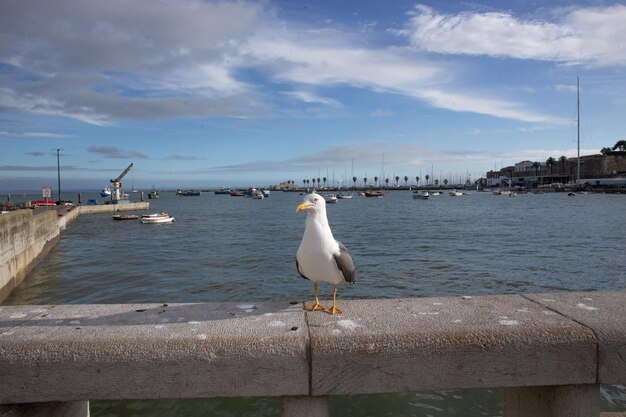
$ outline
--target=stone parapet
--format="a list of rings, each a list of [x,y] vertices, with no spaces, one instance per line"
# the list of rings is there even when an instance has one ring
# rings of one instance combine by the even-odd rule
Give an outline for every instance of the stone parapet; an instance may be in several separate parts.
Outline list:
[[[298,397],[284,402],[284,409],[298,409],[310,397],[391,392],[505,387],[507,416],[518,415],[515,404],[532,402],[537,409],[550,409],[574,396],[595,413],[600,383],[626,384],[621,348],[626,345],[626,292],[599,292],[376,300],[341,301],[344,314],[336,316],[302,310],[302,303],[224,303],[178,304],[20,306],[0,306],[0,403],[72,402],[101,399],[201,398],[235,396],[269,396]],[[317,400],[315,416],[325,414]]]

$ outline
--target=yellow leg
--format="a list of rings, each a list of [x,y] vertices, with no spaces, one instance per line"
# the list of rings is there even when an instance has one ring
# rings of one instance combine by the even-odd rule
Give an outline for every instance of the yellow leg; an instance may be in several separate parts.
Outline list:
[[[342,313],[342,310],[337,307],[336,304],[336,293],[337,289],[336,285],[333,285],[333,304],[331,308],[324,310],[328,313],[333,315]]]
[[[314,286],[315,304],[312,305],[307,307],[306,304],[304,308],[306,310],[312,311],[325,310],[325,308],[319,303],[318,296],[318,283],[314,281]]]

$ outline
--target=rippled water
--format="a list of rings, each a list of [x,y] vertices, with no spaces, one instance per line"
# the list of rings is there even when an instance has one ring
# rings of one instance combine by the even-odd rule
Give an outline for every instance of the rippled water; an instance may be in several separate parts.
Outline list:
[[[412,199],[409,192],[393,191],[381,199],[358,197],[328,206],[329,219],[335,238],[346,244],[357,266],[357,284],[339,289],[339,298],[387,298],[580,290],[624,290],[626,286],[626,230],[623,219],[626,202],[625,195],[586,194],[569,197],[565,194],[521,195],[515,198],[476,192],[453,199],[446,194],[426,201]],[[83,215],[73,222],[62,235],[61,241],[4,304],[176,302],[267,300],[310,300],[313,286],[296,274],[294,258],[304,227],[304,214],[294,212],[302,197],[296,193],[273,193],[269,199],[256,200],[204,193],[198,197],[178,197],[171,193],[161,193],[160,200],[150,200],[152,211],[165,210],[177,218],[175,224],[143,225],[136,222],[113,222],[109,215]],[[340,397],[331,399],[334,415],[367,416],[397,415],[416,416],[499,416],[500,398],[499,390],[475,390],[438,393]],[[277,399],[92,402],[93,416],[279,415]],[[626,409],[626,388],[604,386],[605,410]],[[321,285],[322,296],[329,297],[329,287]]]

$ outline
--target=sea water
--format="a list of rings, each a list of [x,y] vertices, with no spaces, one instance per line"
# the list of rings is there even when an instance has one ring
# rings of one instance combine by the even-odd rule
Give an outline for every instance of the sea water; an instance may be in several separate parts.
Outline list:
[[[414,200],[408,191],[390,191],[381,199],[358,196],[326,206],[334,237],[346,245],[357,267],[357,284],[339,289],[338,299],[357,298],[393,298],[565,291],[626,290],[626,228],[622,219],[626,206],[626,195],[581,194],[571,197],[564,193],[524,194],[514,198],[470,191],[462,197],[449,197],[447,193],[425,200]],[[84,215],[72,222],[62,234],[60,242],[3,304],[112,303],[295,300],[304,301],[312,298],[312,285],[298,276],[295,267],[295,254],[303,232],[305,214],[294,212],[303,197],[297,193],[272,192],[269,198],[258,200],[205,193],[197,197],[181,197],[162,191],[160,200],[150,200],[150,212],[165,211],[177,218],[173,224],[157,225],[112,221],[110,214]],[[405,416],[462,417],[500,415],[500,389],[331,397],[331,414],[346,416]],[[91,401],[93,416],[279,416],[280,400],[271,398],[135,401]],[[626,410],[626,387],[602,387],[604,411]],[[330,298],[330,288],[322,284],[319,291],[322,298]],[[83,194],[83,201],[94,196]]]

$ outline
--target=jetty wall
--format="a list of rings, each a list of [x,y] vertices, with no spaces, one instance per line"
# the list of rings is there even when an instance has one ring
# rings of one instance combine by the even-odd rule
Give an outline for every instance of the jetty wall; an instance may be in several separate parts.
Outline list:
[[[83,416],[88,400],[282,396],[282,417],[303,416],[328,417],[328,396],[476,388],[502,388],[504,417],[600,417],[600,384],[626,384],[626,292],[576,292],[565,293],[342,301],[342,315],[304,311],[300,302],[22,306],[0,307],[0,404],[17,404],[24,410],[47,403],[80,410],[71,416]]]
[[[84,206],[61,206],[49,210],[37,212],[30,209],[18,210],[0,215],[0,301],[7,297],[14,288],[19,285],[28,273],[49,251],[58,242],[60,233],[73,220],[81,214],[101,213],[136,210],[144,210],[149,208],[149,202],[137,202],[137,203]]]
[[[34,215],[33,210],[25,209],[0,215],[0,301],[6,297],[24,278],[28,272],[49,250],[58,239],[60,231],[57,221],[57,210],[52,210]]]

